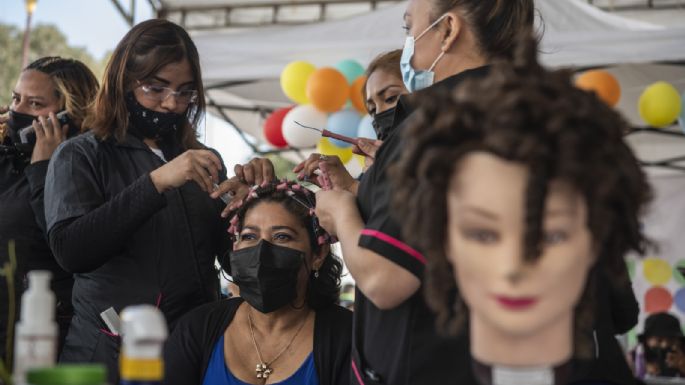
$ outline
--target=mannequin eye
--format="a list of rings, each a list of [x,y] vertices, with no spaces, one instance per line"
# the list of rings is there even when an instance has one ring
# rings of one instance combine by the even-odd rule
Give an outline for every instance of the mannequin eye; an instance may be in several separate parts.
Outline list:
[[[569,237],[567,232],[561,231],[551,231],[549,232],[545,232],[543,237],[544,239],[545,244],[550,245],[554,245],[567,241]]]
[[[490,230],[482,229],[475,229],[473,230],[468,230],[464,231],[464,235],[467,239],[483,244],[492,244],[496,243],[499,239],[499,235],[495,232]]]

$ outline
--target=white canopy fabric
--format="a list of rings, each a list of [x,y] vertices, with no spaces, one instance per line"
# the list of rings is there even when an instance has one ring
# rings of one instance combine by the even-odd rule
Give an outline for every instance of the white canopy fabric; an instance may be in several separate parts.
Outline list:
[[[355,59],[365,65],[379,53],[402,47],[404,36],[401,26],[406,3],[402,3],[346,19],[299,26],[281,26],[262,28],[239,32],[229,31],[206,31],[194,33],[193,37],[199,49],[202,62],[203,76],[209,97],[220,106],[241,106],[247,108],[272,108],[289,104],[280,89],[278,78],[283,68],[290,62],[297,60],[309,61],[318,67],[331,66],[343,59]],[[548,66],[582,67],[630,64],[633,70],[640,71],[634,64],[685,60],[685,28],[673,29],[623,18],[603,11],[580,0],[536,0],[536,6],[539,11],[538,29],[543,32],[541,60]],[[223,109],[229,118],[242,130],[261,141],[262,114],[232,109]],[[629,87],[645,86],[626,76]],[[244,82],[237,86],[228,86],[237,82]]]

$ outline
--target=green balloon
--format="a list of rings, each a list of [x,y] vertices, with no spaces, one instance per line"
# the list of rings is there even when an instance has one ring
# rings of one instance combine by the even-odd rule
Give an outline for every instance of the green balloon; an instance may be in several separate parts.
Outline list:
[[[365,70],[361,64],[354,60],[350,59],[346,59],[337,63],[334,68],[341,72],[344,76],[350,85],[359,77],[363,75]]]

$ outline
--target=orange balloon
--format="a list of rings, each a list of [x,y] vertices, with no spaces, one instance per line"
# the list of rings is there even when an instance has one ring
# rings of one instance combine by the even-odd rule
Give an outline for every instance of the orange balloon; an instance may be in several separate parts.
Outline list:
[[[350,94],[350,88],[344,75],[336,69],[327,67],[316,70],[311,74],[307,82],[306,93],[312,105],[321,111],[331,113],[340,110],[345,104]]]
[[[366,76],[361,76],[355,80],[351,86],[350,91],[350,98],[352,103],[356,110],[362,114],[367,114],[366,105],[363,95],[363,88],[365,84],[366,80]]]
[[[621,88],[619,83],[615,77],[609,72],[602,70],[589,70],[578,76],[575,83],[577,87],[589,91],[594,91],[601,100],[613,107],[618,103],[621,95]]]

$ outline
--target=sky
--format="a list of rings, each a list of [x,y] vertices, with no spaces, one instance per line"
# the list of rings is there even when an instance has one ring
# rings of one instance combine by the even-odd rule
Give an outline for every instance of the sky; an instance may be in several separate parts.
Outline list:
[[[107,51],[113,50],[119,41],[130,28],[128,24],[110,0],[38,0],[31,24],[54,24],[65,34],[70,45],[84,47],[97,59],[103,58]],[[220,152],[228,169],[232,170],[234,164],[244,162],[249,159],[251,153],[249,149],[235,132],[232,127],[220,119],[208,115],[207,119],[201,125],[199,130],[206,144]],[[0,0],[1,9],[0,16],[0,23],[11,24],[23,29],[26,21],[25,0]],[[147,0],[136,0],[135,23],[137,23],[155,16]],[[127,11],[130,5],[130,0],[118,0]]]

